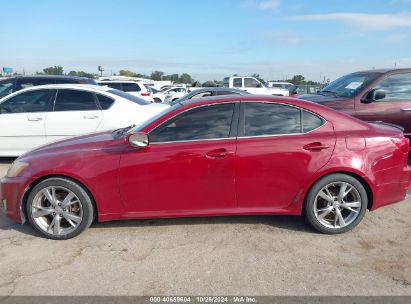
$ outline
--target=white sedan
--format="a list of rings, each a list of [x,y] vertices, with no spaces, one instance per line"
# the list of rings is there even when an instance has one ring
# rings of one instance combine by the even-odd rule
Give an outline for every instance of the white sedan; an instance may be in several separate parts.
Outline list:
[[[187,94],[188,91],[186,87],[174,87],[170,88],[160,92],[154,94],[153,97],[154,102],[159,103],[164,102],[166,98],[170,99],[173,101]]]
[[[169,107],[163,104],[153,104],[140,98],[112,88],[92,85],[80,85],[76,84],[68,85],[48,85],[32,87],[16,92],[0,99],[0,156],[19,156],[27,151],[44,144],[69,137],[95,132],[115,129],[141,123]]]

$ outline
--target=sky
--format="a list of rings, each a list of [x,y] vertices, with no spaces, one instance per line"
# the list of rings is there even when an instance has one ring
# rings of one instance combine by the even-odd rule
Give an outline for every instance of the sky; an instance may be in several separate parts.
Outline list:
[[[411,0],[201,0],[36,0],[2,1],[0,7],[0,67],[12,67],[15,71],[28,74],[40,71],[45,67],[57,65],[64,67],[65,72],[76,70],[97,73],[97,65],[105,66],[105,74],[117,73],[122,69],[128,69],[138,73],[149,74],[156,69],[166,74],[189,72],[197,80],[218,80],[234,74],[249,75],[256,73],[266,80],[289,78],[300,73],[307,79],[318,81],[325,78],[332,80],[344,74],[364,69],[394,67],[411,67]]]

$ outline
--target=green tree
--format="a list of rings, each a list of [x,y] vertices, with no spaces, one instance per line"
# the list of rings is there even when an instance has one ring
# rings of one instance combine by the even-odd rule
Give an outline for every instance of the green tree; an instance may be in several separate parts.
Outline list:
[[[163,74],[164,76],[164,73],[160,71],[153,71],[151,74],[150,78],[153,80],[158,81],[162,80]]]
[[[301,75],[294,75],[292,79],[291,80],[292,83],[297,85],[300,84],[305,84],[305,78]]]
[[[181,74],[178,80],[179,83],[189,84],[193,83],[193,79],[192,79],[191,75],[187,74],[188,73],[184,73],[182,74]]]
[[[63,67],[59,66],[56,66],[52,67],[48,67],[43,69],[43,72],[48,75],[61,75],[65,74],[63,72]]]
[[[136,77],[137,74],[129,70],[120,70],[120,76],[132,77]]]
[[[71,71],[67,74],[70,76],[75,76],[91,78],[96,78],[96,74],[89,73],[82,71]]]

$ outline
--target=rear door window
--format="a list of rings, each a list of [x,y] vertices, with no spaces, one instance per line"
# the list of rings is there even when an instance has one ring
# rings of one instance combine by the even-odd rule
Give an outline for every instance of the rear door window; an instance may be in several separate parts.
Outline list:
[[[90,92],[78,90],[73,90],[63,89],[58,91],[54,107],[54,111],[83,111],[98,110],[94,94]]]
[[[122,85],[123,89],[121,89],[125,92],[137,92],[141,91],[141,89],[139,85],[135,83],[122,83]]]
[[[110,108],[115,101],[115,100],[111,98],[104,95],[98,94],[96,94],[97,97],[100,104],[102,110],[106,110]]]

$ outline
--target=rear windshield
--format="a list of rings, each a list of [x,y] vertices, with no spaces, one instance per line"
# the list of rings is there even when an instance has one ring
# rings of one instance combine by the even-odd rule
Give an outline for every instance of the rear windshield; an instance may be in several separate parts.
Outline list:
[[[150,102],[143,99],[130,94],[125,92],[114,89],[109,89],[108,92],[121,97],[129,100],[137,104],[141,105],[145,105],[150,104]]]

